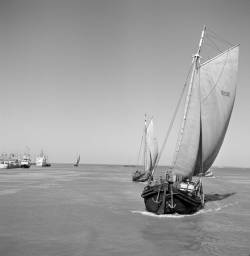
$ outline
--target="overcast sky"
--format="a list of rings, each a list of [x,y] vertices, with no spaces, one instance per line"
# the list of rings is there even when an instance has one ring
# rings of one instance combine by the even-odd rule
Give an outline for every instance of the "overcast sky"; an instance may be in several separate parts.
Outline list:
[[[192,55],[196,52],[202,28],[205,24],[223,38],[234,44],[240,43],[239,81],[235,105],[224,143],[215,163],[217,165],[250,166],[249,148],[250,140],[250,105],[250,74],[249,70],[250,48],[250,0],[211,0],[207,1],[195,0],[176,1],[156,0],[67,0],[0,0],[0,7],[0,116],[1,120],[0,133],[0,152],[24,152],[28,146],[33,154],[38,154],[42,148],[48,155],[51,162],[71,162],[76,159],[76,154],[81,153],[81,163],[101,163],[136,164],[142,133],[145,112],[154,116],[157,137],[161,146],[192,59]],[[171,162],[172,156],[171,148],[175,147],[176,139],[173,134],[159,164],[167,164]]]

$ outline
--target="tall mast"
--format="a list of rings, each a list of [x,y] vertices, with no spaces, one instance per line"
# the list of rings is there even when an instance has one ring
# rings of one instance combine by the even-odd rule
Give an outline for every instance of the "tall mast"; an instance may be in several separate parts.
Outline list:
[[[200,147],[201,151],[200,158],[201,163],[200,166],[200,172],[202,175],[203,171],[203,145],[202,134],[202,130],[201,113],[202,109],[201,108],[202,108],[201,95],[201,90],[200,93],[200,122],[201,127],[200,130],[201,130],[200,137],[201,135],[200,140],[200,144],[201,142]],[[196,67],[197,72],[199,67],[198,65],[201,64],[197,62],[200,62],[200,54],[201,48],[204,38],[206,27],[205,25],[203,28],[203,29],[200,41],[198,50],[196,56],[197,54]],[[199,84],[199,90],[200,88],[200,82]]]
[[[195,68],[198,69],[198,64],[200,63],[198,63],[200,59],[200,55],[201,47],[203,43],[205,34],[206,26],[204,26],[202,31],[200,40],[199,45],[197,52],[194,56]]]
[[[184,118],[181,127],[179,140],[177,146],[176,153],[179,151],[183,135],[184,129],[186,122],[187,114],[190,101],[191,93],[192,95],[192,90],[194,79],[195,74],[197,71],[200,58],[200,53],[202,45],[203,44],[206,27],[207,26],[204,26],[202,31],[197,52],[193,57],[192,64],[193,62],[193,67],[190,81],[188,91],[186,98],[185,108],[184,113]],[[176,158],[176,157],[175,157],[173,166],[174,164],[175,166]],[[177,156],[177,154],[175,155]]]
[[[147,117],[145,113],[144,126],[144,171],[146,171],[147,161],[147,155],[146,157],[147,151],[147,143],[146,139],[147,133]]]

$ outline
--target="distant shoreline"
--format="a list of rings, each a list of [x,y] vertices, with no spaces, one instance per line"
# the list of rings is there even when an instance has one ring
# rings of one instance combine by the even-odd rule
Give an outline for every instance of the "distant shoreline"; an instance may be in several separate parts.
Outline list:
[[[104,163],[81,163],[78,165],[82,165],[99,166],[114,166],[131,167],[142,167],[142,165],[126,164],[122,164]],[[232,166],[212,166],[211,169],[225,169],[229,168],[244,169],[249,169],[250,167]],[[73,165],[73,163],[65,163],[53,162],[55,163],[50,163],[52,164],[61,165],[59,164],[66,165]],[[165,165],[158,165],[159,168],[168,168],[171,166]]]

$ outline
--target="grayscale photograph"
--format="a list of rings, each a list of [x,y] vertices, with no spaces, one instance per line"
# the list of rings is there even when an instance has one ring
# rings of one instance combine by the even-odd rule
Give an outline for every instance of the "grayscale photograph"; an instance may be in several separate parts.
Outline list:
[[[250,1],[245,0],[18,0],[0,0],[0,206],[0,256],[250,256],[250,155],[248,147],[250,143],[250,64]]]

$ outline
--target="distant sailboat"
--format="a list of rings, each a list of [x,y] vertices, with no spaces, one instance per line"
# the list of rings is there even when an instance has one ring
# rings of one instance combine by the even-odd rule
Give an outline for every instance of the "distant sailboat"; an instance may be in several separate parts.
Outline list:
[[[201,64],[200,61],[200,53],[205,35],[206,27],[204,27],[197,52],[193,57],[192,67],[193,67],[187,94],[184,111],[184,115],[178,139],[174,158],[172,168],[167,171],[166,176],[163,180],[152,180],[145,187],[141,195],[144,201],[147,210],[157,214],[171,214],[175,213],[182,214],[191,214],[204,207],[204,196],[201,176],[209,170],[213,163],[221,147],[228,126],[234,103],[236,91],[239,48],[239,46],[234,46],[221,53],[215,57]],[[195,181],[195,176],[198,176]]]
[[[74,165],[76,167],[78,167],[80,160],[80,155],[78,155],[76,162]]]
[[[155,166],[158,155],[158,145],[157,140],[154,133],[154,128],[153,119],[150,120],[149,124],[147,124],[146,117],[145,115],[144,134],[143,138],[144,142],[143,159],[144,159],[143,170],[138,170],[133,174],[132,179],[134,181],[139,182],[143,182],[149,179]]]

